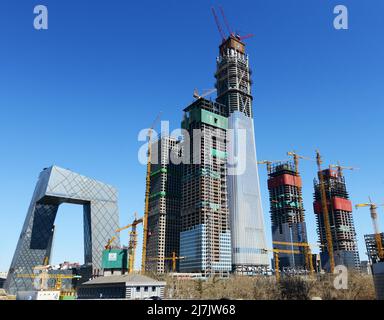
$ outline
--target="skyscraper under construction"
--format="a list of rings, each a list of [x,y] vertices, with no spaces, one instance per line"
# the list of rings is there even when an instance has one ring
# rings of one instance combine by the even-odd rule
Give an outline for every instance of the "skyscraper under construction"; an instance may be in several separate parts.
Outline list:
[[[179,141],[172,137],[164,136],[153,142],[152,146],[150,188],[147,246],[146,255],[146,270],[156,273],[172,272],[172,262],[169,258],[174,254],[179,255],[180,225],[181,179],[182,168],[182,164],[176,164],[171,160],[178,158],[181,152]]]
[[[248,56],[245,51],[245,45],[239,36],[232,33],[228,38],[223,41],[219,48],[219,55],[217,59],[216,83],[217,95],[216,101],[228,108],[228,201],[231,226],[232,242],[232,263],[233,271],[240,273],[250,273],[259,272],[268,265],[268,256],[265,250],[266,244],[258,172],[252,107],[251,80],[251,73]]]
[[[279,265],[281,269],[288,268],[301,269],[307,267],[309,270],[309,252],[305,246],[295,246],[294,243],[307,243],[307,236],[302,196],[302,185],[301,178],[297,169],[293,163],[289,162],[280,162],[268,167],[268,185],[270,200],[270,207],[273,245],[273,249],[292,251],[279,253]]]
[[[226,143],[228,123],[228,110],[226,106],[200,98],[184,110],[185,116],[181,127],[189,133],[189,140],[184,137],[183,151],[188,158],[189,164],[184,164],[183,168],[182,183],[180,255],[186,259],[180,260],[180,271],[200,273],[204,276],[210,276],[216,274],[225,275],[231,271],[231,239],[228,210],[227,177],[227,158]]]
[[[343,265],[350,269],[360,270],[360,263],[357,245],[355,228],[352,213],[352,204],[349,199],[349,195],[346,188],[345,179],[340,168],[336,169],[329,168],[321,171],[323,176],[331,230],[333,246],[335,265]],[[327,247],[326,232],[321,201],[321,193],[319,181],[314,179],[314,211],[316,215],[318,237],[321,244],[321,254],[320,252],[322,266],[327,270],[329,269],[329,257]]]

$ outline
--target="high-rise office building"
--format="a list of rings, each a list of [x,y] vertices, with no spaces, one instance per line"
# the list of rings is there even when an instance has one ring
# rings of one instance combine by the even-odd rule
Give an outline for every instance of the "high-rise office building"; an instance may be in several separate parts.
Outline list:
[[[186,152],[189,163],[183,166],[182,185],[180,253],[186,259],[180,260],[180,271],[201,273],[205,276],[216,274],[224,275],[231,271],[231,236],[228,209],[227,186],[227,157],[226,142],[228,123],[228,107],[202,98],[201,97],[184,110],[185,114],[181,127],[189,133],[189,140],[184,139],[183,152]]]
[[[344,177],[341,170],[333,169],[326,169],[322,171],[328,209],[330,226],[331,230],[334,254],[335,265],[345,265],[347,268],[359,270],[360,266],[360,262],[357,244],[355,228],[352,213],[352,204],[349,198]],[[329,270],[329,257],[327,248],[326,231],[323,214],[320,186],[319,182],[315,178],[314,183],[314,211],[316,216],[317,226],[317,230],[321,247],[321,259],[322,265],[325,270]]]
[[[293,163],[289,162],[282,162],[270,166],[268,174],[268,187],[269,191],[271,220],[273,247],[275,249],[281,249],[291,251],[291,253],[279,253],[280,268],[291,268],[300,269],[305,267],[309,268],[309,252],[306,247],[300,246],[295,246],[291,243],[307,243],[307,235],[301,188],[302,186],[301,178]]]
[[[179,255],[180,227],[181,178],[182,168],[182,164],[177,164],[174,160],[180,157],[181,150],[179,141],[171,137],[162,137],[152,144],[152,154],[150,184],[150,192],[148,222],[148,229],[146,267],[147,271],[157,273],[172,272],[172,261],[168,259],[174,254]]]
[[[228,108],[228,127],[229,131],[228,156],[228,198],[232,239],[232,267],[235,272],[242,273],[252,273],[261,271],[268,266],[268,255],[265,250],[266,246],[263,212],[261,202],[253,118],[251,86],[252,82],[248,56],[245,51],[245,45],[238,36],[230,35],[220,46],[217,61],[216,81],[217,97],[216,101]]]

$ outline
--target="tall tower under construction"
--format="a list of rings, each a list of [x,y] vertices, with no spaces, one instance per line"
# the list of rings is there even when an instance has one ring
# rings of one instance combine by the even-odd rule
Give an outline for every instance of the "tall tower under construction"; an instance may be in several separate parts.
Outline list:
[[[228,38],[223,41],[219,48],[219,55],[217,59],[216,83],[217,95],[217,102],[227,107],[228,113],[228,195],[228,199],[232,240],[232,263],[233,271],[240,273],[252,273],[261,271],[268,266],[268,256],[265,250],[266,244],[257,162],[252,106],[251,83],[251,73],[248,56],[245,51],[245,44],[241,41],[241,37],[232,33]]]
[[[204,276],[210,276],[216,274],[226,275],[231,271],[231,238],[228,209],[227,186],[227,169],[226,165],[227,159],[226,142],[228,123],[228,111],[227,106],[200,98],[184,110],[185,116],[181,127],[188,132],[189,139],[185,137],[183,145],[183,151],[187,156],[189,164],[184,164],[183,168],[182,185],[180,255],[186,259],[180,260],[180,271],[200,273]]]
[[[280,269],[288,268],[301,269],[305,267],[309,268],[309,253],[304,246],[294,246],[293,243],[307,243],[307,236],[303,203],[302,196],[302,185],[301,178],[293,163],[289,162],[278,163],[268,167],[268,185],[270,200],[270,207],[273,245],[273,249],[288,250],[292,253],[279,253]]]
[[[172,162],[172,153],[176,159],[181,151],[179,141],[171,137],[165,136],[154,142],[152,146],[150,188],[148,223],[148,231],[146,257],[146,270],[155,273],[162,273],[172,271],[172,262],[169,258],[175,253],[179,256],[180,224],[181,178],[182,168],[182,164],[176,164]]]
[[[350,269],[360,270],[360,263],[357,245],[355,228],[352,213],[352,204],[350,200],[342,170],[329,168],[322,171],[328,209],[333,245],[335,265],[343,265]],[[327,249],[326,231],[323,214],[319,181],[314,179],[314,211],[316,216],[318,237],[321,244],[321,254],[320,252],[322,266],[327,270],[329,269],[329,257]]]

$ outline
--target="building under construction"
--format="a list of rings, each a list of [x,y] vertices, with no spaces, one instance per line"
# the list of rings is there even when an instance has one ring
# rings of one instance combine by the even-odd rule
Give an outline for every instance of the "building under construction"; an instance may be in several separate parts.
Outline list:
[[[384,262],[384,259],[381,259],[379,254],[376,236],[375,234],[366,234],[368,235],[364,235],[367,252],[368,257],[371,263],[371,264],[379,262]],[[384,247],[384,233],[380,233],[382,247]]]
[[[233,271],[243,274],[252,274],[262,272],[268,266],[268,256],[265,250],[266,244],[263,213],[261,201],[253,117],[251,86],[251,71],[249,65],[249,58],[245,50],[245,45],[241,36],[231,33],[228,38],[224,38],[219,48],[219,55],[217,59],[216,83],[217,95],[217,102],[226,106],[228,111],[228,127],[229,131],[228,138],[228,199],[232,240],[232,265]]]
[[[369,234],[364,236],[369,260],[373,277],[376,294],[378,300],[384,300],[384,258],[382,258],[383,254],[379,254],[377,239],[376,234]],[[384,233],[380,233],[382,248],[384,247]]]
[[[172,271],[172,262],[168,258],[174,254],[179,255],[181,194],[181,182],[182,164],[175,164],[171,159],[177,159],[180,155],[181,150],[179,141],[174,138],[168,137],[162,137],[152,144],[151,166],[149,207],[148,222],[148,231],[146,257],[146,270],[155,273],[162,273]]]
[[[355,228],[352,213],[352,205],[346,188],[345,179],[340,170],[329,168],[322,171],[330,224],[332,237],[335,265],[343,265],[350,269],[360,270],[360,263],[357,245]],[[321,192],[319,182],[315,178],[314,183],[314,210],[316,217],[318,234],[321,245],[321,260],[323,268],[329,270],[329,257],[327,249],[326,231],[323,214],[321,198]]]
[[[227,159],[226,142],[228,123],[228,107],[202,98],[198,99],[184,110],[185,114],[181,127],[189,132],[189,139],[184,138],[183,150],[187,155],[189,164],[183,165],[182,186],[180,250],[180,255],[185,257],[180,263],[180,272],[197,272],[207,276],[215,274],[225,274],[231,272],[231,239],[228,210],[227,179],[227,170],[226,163]]]
[[[281,162],[270,166],[268,172],[268,185],[270,201],[270,206],[272,233],[273,248],[279,250],[291,250],[291,253],[279,253],[280,269],[289,268],[298,269],[309,268],[307,247],[292,245],[295,243],[307,243],[307,235],[304,210],[302,196],[302,183],[301,178],[293,163],[289,162]]]

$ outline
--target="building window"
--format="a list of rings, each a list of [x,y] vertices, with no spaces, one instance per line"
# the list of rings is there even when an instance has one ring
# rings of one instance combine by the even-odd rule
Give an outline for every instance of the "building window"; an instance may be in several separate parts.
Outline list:
[[[146,287],[148,286],[144,287],[144,291],[147,292],[148,292],[148,287]]]
[[[156,287],[154,285],[152,288],[153,293],[154,292],[156,291]]]
[[[136,292],[140,292],[140,287],[136,287]]]

